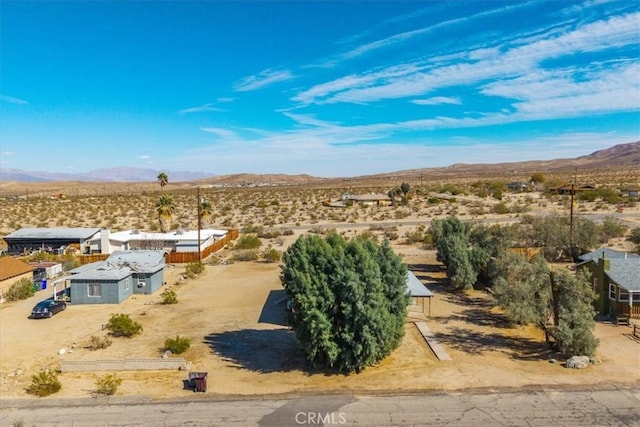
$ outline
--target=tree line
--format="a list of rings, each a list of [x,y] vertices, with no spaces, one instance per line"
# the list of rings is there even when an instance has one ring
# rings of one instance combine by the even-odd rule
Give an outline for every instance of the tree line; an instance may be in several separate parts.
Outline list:
[[[615,220],[607,219],[601,225],[585,219],[577,219],[573,225],[573,236],[569,231],[568,219],[560,216],[539,217],[525,217],[521,223],[509,226],[489,226],[464,222],[455,217],[432,221],[430,232],[433,244],[437,251],[437,259],[445,265],[451,286],[455,290],[467,290],[483,279],[492,290],[498,304],[512,321],[519,324],[533,324],[544,331],[547,343],[552,347],[567,355],[593,355],[599,342],[593,335],[595,311],[592,304],[596,296],[592,289],[587,274],[572,274],[564,270],[555,271],[549,267],[548,262],[573,260],[580,254],[591,251],[600,243],[606,242],[609,238],[624,235],[628,229]],[[539,248],[540,252],[530,259],[509,249],[518,244]]]

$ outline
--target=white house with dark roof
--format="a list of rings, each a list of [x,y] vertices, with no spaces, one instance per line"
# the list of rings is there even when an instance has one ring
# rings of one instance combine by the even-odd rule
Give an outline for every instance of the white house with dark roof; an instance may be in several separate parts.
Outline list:
[[[166,252],[198,252],[198,230],[178,230],[166,233],[140,231],[138,230],[130,230],[111,233],[108,229],[102,229],[89,243],[92,253],[103,253],[108,254],[120,250],[162,250]],[[227,233],[227,230],[207,229],[202,229],[200,232],[200,250],[203,251],[217,241],[225,237]]]
[[[133,251],[117,251],[110,255],[106,260],[85,265],[70,271],[71,275],[69,279],[71,304],[118,304],[134,294],[150,294],[155,292],[163,285],[165,264],[164,251],[144,250],[137,250]]]

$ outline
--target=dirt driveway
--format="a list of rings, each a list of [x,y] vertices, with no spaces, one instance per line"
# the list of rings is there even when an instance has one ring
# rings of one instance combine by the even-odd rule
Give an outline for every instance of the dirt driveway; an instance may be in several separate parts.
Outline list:
[[[357,375],[329,375],[312,370],[305,363],[297,349],[294,336],[285,325],[282,304],[276,304],[283,294],[279,281],[279,266],[274,264],[250,263],[210,266],[201,277],[172,286],[181,268],[169,268],[165,280],[177,291],[179,303],[170,307],[158,304],[160,294],[137,296],[117,305],[70,305],[65,312],[44,320],[26,319],[30,309],[43,295],[0,307],[0,395],[4,398],[28,397],[24,390],[30,381],[30,375],[45,367],[58,368],[60,359],[78,360],[115,359],[127,357],[160,357],[165,338],[180,334],[192,338],[192,347],[182,356],[192,363],[194,370],[209,372],[209,393],[246,395],[294,392],[440,389],[449,390],[483,387],[518,387],[530,385],[558,385],[612,383],[640,383],[640,343],[630,337],[631,328],[598,323],[596,333],[601,341],[598,364],[583,370],[571,370],[550,362],[554,355],[545,349],[542,334],[531,327],[511,327],[493,306],[490,295],[476,290],[462,295],[446,292],[444,271],[436,263],[432,252],[400,247],[405,253],[404,260],[436,294],[432,304],[432,316],[426,322],[454,360],[438,361],[411,321],[426,319],[417,306],[412,306],[401,346],[389,358]],[[156,398],[180,396],[192,392],[182,389],[186,373],[178,371],[118,372],[123,379],[118,395],[144,395]],[[110,348],[94,351],[84,348],[92,335],[105,336],[102,326],[111,313],[127,313],[144,327],[143,334],[130,339],[115,337]],[[91,395],[98,373],[66,373],[59,375],[64,387],[55,397],[84,397]],[[67,350],[63,355],[57,354],[62,347]]]

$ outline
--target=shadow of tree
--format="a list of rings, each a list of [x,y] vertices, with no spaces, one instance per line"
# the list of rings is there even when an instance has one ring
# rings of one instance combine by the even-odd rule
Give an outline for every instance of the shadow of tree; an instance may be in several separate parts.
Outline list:
[[[485,308],[470,308],[464,310],[459,314],[453,314],[447,317],[447,321],[452,321],[456,320],[460,321],[464,321],[475,325],[484,326],[495,328],[509,328],[513,326],[511,322],[505,314],[499,313],[491,313]]]
[[[264,323],[284,326],[288,326],[286,312],[284,309],[285,305],[284,300],[286,296],[286,292],[283,288],[282,290],[271,290],[268,295],[263,305],[258,321],[258,323]]]
[[[507,336],[497,333],[485,333],[458,327],[453,327],[450,333],[438,333],[437,337],[440,342],[445,345],[464,352],[475,355],[481,355],[487,351],[496,351],[504,353],[515,359],[522,360],[545,360],[549,358],[554,354],[544,343],[528,338]]]
[[[240,330],[209,334],[202,341],[209,346],[213,353],[218,355],[229,364],[241,369],[246,369],[262,373],[284,372],[296,370],[308,371],[307,365],[300,350],[298,349],[294,333],[287,329],[268,329],[264,330],[250,329]]]
[[[407,266],[416,276],[421,281],[431,290],[446,291],[449,286],[449,280],[446,276],[446,269],[443,265],[437,264],[412,264]]]

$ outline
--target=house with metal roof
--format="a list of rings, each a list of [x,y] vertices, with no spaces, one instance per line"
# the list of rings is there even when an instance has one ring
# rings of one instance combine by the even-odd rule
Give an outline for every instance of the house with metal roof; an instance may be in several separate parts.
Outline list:
[[[593,252],[578,257],[581,262],[576,265],[578,269],[587,268],[590,273],[590,280],[597,295],[597,299],[594,304],[597,312],[604,315],[609,315],[616,319],[623,318],[640,318],[640,255],[632,253],[626,253],[605,248],[601,248]]]
[[[14,254],[21,254],[27,252],[41,250],[52,252],[63,249],[72,244],[78,244],[82,253],[89,253],[88,242],[100,233],[100,228],[23,228],[14,232],[4,236],[8,248],[8,252]]]
[[[389,205],[392,201],[390,196],[386,194],[360,194],[356,195],[348,194],[344,194],[341,199],[346,202],[346,201],[350,201],[354,203],[365,205],[372,205],[385,206]]]
[[[151,294],[158,290],[164,283],[164,270],[165,264],[164,251],[146,250],[137,250],[133,251],[117,251],[110,255],[108,260],[85,265],[70,271],[70,295],[72,304],[115,304],[120,303],[134,294]]]

